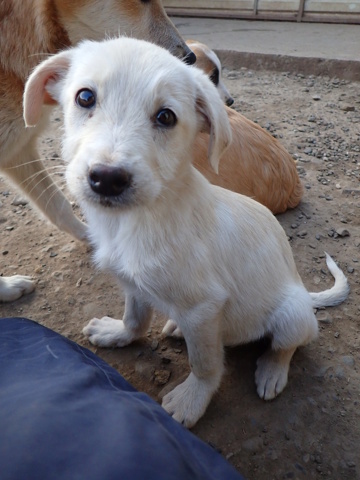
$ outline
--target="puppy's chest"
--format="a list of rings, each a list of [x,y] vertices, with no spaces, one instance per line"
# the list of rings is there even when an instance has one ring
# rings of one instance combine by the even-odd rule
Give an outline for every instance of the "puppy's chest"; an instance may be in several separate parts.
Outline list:
[[[194,251],[184,251],[180,244],[166,241],[161,238],[150,238],[143,235],[132,235],[130,239],[123,234],[113,238],[108,237],[97,243],[95,257],[98,265],[103,269],[113,272],[124,286],[137,292],[156,308],[163,311],[180,302],[190,305],[208,283],[209,272],[204,269],[204,263],[199,261],[199,255],[193,256]]]
[[[97,262],[101,268],[110,270],[118,276],[120,280],[130,285],[133,284],[142,289],[150,289],[157,278],[157,283],[161,283],[168,284],[171,276],[167,274],[174,260],[172,252],[158,242],[147,240],[144,241],[143,236],[133,234],[129,239],[124,233],[112,238],[108,237],[97,241],[95,257]]]

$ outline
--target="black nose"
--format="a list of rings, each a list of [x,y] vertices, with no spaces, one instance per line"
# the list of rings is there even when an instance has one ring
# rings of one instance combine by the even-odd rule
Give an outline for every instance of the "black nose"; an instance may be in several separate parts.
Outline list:
[[[186,64],[191,65],[195,64],[196,60],[196,55],[190,49],[189,52],[183,59],[183,60]]]
[[[232,104],[233,106],[234,100],[232,97],[228,97],[226,100],[226,104],[229,108]]]
[[[96,193],[103,196],[116,196],[121,195],[122,192],[130,186],[132,177],[130,173],[124,169],[101,164],[97,164],[91,168],[88,174],[88,182],[92,190]]]

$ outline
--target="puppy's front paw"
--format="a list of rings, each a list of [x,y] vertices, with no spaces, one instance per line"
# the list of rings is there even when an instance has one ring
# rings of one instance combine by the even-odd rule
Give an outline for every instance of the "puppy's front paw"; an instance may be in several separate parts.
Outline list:
[[[115,319],[105,316],[100,319],[96,318],[92,319],[83,329],[83,333],[87,336],[92,344],[101,347],[122,347],[127,345],[132,342],[133,338],[130,332],[126,329],[123,321]]]
[[[282,361],[281,354],[270,350],[270,351],[264,353],[257,361],[257,367],[255,375],[255,380],[256,382],[258,395],[265,400],[271,400],[281,393],[287,384],[289,367],[289,362]]]
[[[178,338],[183,338],[183,335],[180,329],[177,325],[175,321],[171,319],[169,319],[166,323],[162,331],[162,332],[164,335],[173,337]]]
[[[211,399],[214,390],[209,382],[199,379],[192,373],[190,373],[186,380],[166,395],[164,397],[162,403],[163,408],[176,420],[188,428],[194,426],[204,413]]]

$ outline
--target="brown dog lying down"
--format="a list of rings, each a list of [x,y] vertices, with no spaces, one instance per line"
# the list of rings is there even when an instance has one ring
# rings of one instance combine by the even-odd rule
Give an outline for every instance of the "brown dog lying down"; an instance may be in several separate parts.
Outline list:
[[[148,2],[137,0],[72,0],[1,0],[0,7],[0,174],[5,174],[16,186],[21,188],[24,192],[47,218],[59,228],[80,240],[85,239],[85,227],[74,215],[70,204],[48,174],[39,157],[36,144],[37,138],[48,122],[48,114],[45,113],[36,128],[25,130],[22,114],[22,101],[25,81],[33,68],[48,56],[75,44],[84,39],[100,40],[106,36],[112,36],[121,34],[135,37],[156,43],[166,48],[172,53],[190,63],[195,62],[195,57],[165,13],[160,0]],[[17,275],[12,277],[0,277],[0,301],[11,301],[35,289],[31,278]]]
[[[196,154],[194,165],[211,183],[248,196],[258,201],[267,207],[275,214],[281,213],[298,205],[303,195],[303,186],[299,178],[296,167],[296,163],[280,142],[262,128],[236,111],[226,107],[232,131],[232,143],[221,159],[217,175],[211,168],[207,160],[208,141],[208,135],[204,133],[199,134],[196,143]],[[214,61],[216,54],[205,45],[188,41],[187,42],[198,58],[195,65],[202,69],[209,77],[217,87],[221,98],[227,103],[220,82],[213,81],[220,77],[213,74],[219,69],[220,61]]]

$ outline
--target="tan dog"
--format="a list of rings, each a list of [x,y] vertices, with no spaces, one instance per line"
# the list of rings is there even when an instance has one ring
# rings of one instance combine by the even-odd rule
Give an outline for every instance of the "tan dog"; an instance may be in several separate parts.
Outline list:
[[[15,185],[21,188],[24,192],[48,219],[58,227],[80,240],[85,239],[85,227],[74,215],[70,204],[55,184],[42,164],[37,150],[36,141],[48,121],[48,115],[44,114],[36,128],[25,130],[22,115],[22,100],[25,81],[32,69],[48,56],[77,43],[84,38],[98,40],[105,37],[122,34],[141,38],[163,46],[176,56],[187,57],[188,64],[195,62],[195,56],[186,45],[164,11],[160,0],[142,1],[136,0],[25,0],[1,0],[0,5],[0,135],[0,173],[6,174]],[[10,278],[0,277],[0,301],[11,301],[33,290],[34,286],[29,277],[15,276]]]
[[[196,155],[194,164],[198,169],[212,183],[248,196],[258,201],[269,208],[275,214],[281,213],[290,208],[295,208],[299,203],[303,194],[303,187],[298,175],[295,162],[280,142],[262,128],[236,111],[226,108],[232,131],[232,143],[222,158],[219,167],[219,174],[215,173],[209,166],[207,159],[208,136],[202,132],[196,142]],[[186,41],[196,55],[196,66],[202,69],[215,84],[224,103],[229,104],[221,83],[213,81],[221,70],[220,62],[216,54],[205,45],[191,41]]]
[[[163,406],[177,420],[190,428],[201,417],[222,379],[224,347],[253,341],[267,335],[271,340],[271,347],[259,359],[255,376],[259,397],[272,400],[287,384],[289,365],[296,348],[316,338],[318,327],[313,308],[335,305],[345,300],[349,290],[347,278],[328,255],[327,264],[335,279],[334,287],[319,293],[308,293],[299,276],[285,232],[269,210],[250,198],[210,184],[192,165],[197,134],[204,130],[209,133],[208,160],[215,170],[231,139],[231,130],[225,108],[214,86],[199,69],[189,67],[159,47],[139,40],[121,38],[102,42],[85,42],[73,49],[56,55],[37,67],[27,82],[24,99],[24,116],[28,126],[39,122],[43,103],[49,101],[49,96],[59,102],[64,113],[63,157],[67,163],[66,178],[70,190],[83,209],[87,220],[89,237],[94,248],[94,258],[98,266],[113,273],[125,292],[125,312],[122,320],[106,317],[92,320],[83,330],[93,344],[103,347],[123,347],[147,333],[154,308],[170,318],[164,330],[168,335],[180,329],[186,341],[191,371],[187,379],[163,398]]]
[[[229,92],[222,79],[222,69],[220,60],[213,50],[210,49],[207,45],[195,40],[186,40],[186,43],[196,56],[196,67],[200,68],[210,79],[216,87],[222,100],[227,106],[231,106],[234,102],[234,101]]]

